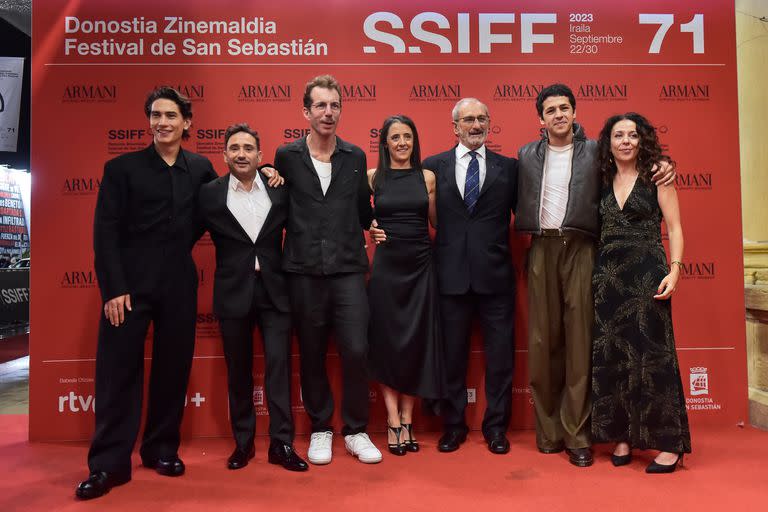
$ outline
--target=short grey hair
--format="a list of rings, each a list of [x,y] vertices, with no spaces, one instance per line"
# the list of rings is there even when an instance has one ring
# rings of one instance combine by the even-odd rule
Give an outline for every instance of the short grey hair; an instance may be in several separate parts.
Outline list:
[[[489,111],[487,105],[486,105],[478,99],[473,97],[469,97],[467,98],[462,98],[457,102],[452,110],[452,118],[454,122],[458,121],[458,117],[460,109],[465,105],[469,103],[477,103],[481,105],[485,110],[487,115],[489,115]]]

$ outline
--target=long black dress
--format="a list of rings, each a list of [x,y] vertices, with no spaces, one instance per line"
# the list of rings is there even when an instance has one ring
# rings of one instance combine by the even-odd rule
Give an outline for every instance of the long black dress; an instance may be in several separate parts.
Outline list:
[[[604,187],[599,208],[602,222],[599,252],[593,276],[593,289],[595,304],[595,324],[593,350],[593,394],[592,433],[594,442],[628,442],[632,448],[653,449],[675,453],[689,453],[691,449],[690,434],[673,333],[670,301],[653,299],[659,285],[669,271],[661,239],[660,226],[662,215],[657,199],[655,186],[638,178],[622,210],[618,204],[611,185]]]
[[[432,248],[428,228],[428,197],[421,169],[396,170],[386,169],[378,179],[374,192],[375,217],[380,228],[385,230],[388,240],[376,248],[368,289],[370,310],[369,333],[369,366],[373,379],[405,394],[434,399],[442,398],[444,372],[436,282],[433,266]]]

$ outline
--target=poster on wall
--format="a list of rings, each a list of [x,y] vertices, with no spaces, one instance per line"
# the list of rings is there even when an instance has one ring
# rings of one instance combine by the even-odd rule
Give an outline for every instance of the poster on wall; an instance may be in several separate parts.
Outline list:
[[[17,152],[18,130],[23,78],[23,69],[24,59],[17,57],[0,57],[0,151],[11,152]]]
[[[419,130],[423,157],[445,151],[455,144],[450,110],[461,97],[476,97],[488,106],[491,119],[487,147],[513,158],[521,146],[540,137],[535,97],[543,87],[556,81],[568,84],[576,95],[576,115],[589,137],[595,137],[607,116],[628,111],[642,112],[656,126],[664,148],[677,163],[677,184],[686,236],[686,255],[673,309],[678,355],[692,424],[734,424],[746,417],[746,396],[734,6],[732,0],[680,1],[639,0],[625,5],[605,0],[561,2],[479,0],[475,2],[420,0],[385,2],[328,1],[321,10],[312,0],[249,5],[229,0],[152,3],[144,0],[108,6],[98,1],[37,0],[33,5],[32,144],[47,150],[32,153],[33,169],[45,178],[33,183],[33,212],[36,229],[36,268],[32,278],[31,319],[46,317],[31,333],[30,439],[87,439],[93,430],[93,385],[97,324],[101,306],[93,265],[92,220],[104,162],[119,154],[144,148],[152,141],[142,106],[146,93],[160,84],[174,86],[193,100],[192,136],[184,147],[209,157],[220,174],[226,173],[222,155],[224,129],[243,120],[259,131],[265,161],[271,161],[277,148],[309,132],[301,109],[305,83],[315,75],[330,73],[341,82],[343,110],[338,135],[365,150],[370,168],[376,165],[379,128],[386,117],[400,112],[413,118]],[[228,435],[226,374],[217,320],[212,310],[214,251],[207,235],[194,248],[200,280],[196,346],[183,429],[187,436]],[[511,243],[517,282],[512,428],[532,428],[533,418],[527,371],[527,308],[524,265],[529,239],[513,233]],[[469,357],[467,421],[479,429],[484,407],[482,342],[478,330]],[[256,432],[266,433],[261,345],[257,334],[254,400],[261,411]],[[309,425],[301,404],[295,342],[293,405],[298,432],[306,432]],[[370,385],[371,425],[385,425],[384,407],[376,384]],[[340,387],[338,356],[332,351],[328,361],[337,397]],[[424,420],[433,428],[440,428],[435,418]]]

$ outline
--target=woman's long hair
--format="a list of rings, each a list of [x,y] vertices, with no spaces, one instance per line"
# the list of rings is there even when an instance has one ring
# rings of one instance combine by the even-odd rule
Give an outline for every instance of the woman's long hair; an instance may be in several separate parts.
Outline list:
[[[598,138],[598,158],[597,165],[605,185],[611,184],[617,172],[617,168],[611,150],[611,133],[614,126],[622,120],[629,120],[635,123],[639,139],[637,161],[636,165],[640,179],[650,184],[653,169],[655,165],[662,161],[666,161],[673,165],[672,161],[668,156],[664,155],[658,139],[655,127],[643,116],[634,112],[611,116],[605,123]]]
[[[412,152],[410,158],[411,167],[416,170],[421,170],[421,162],[419,138],[415,124],[411,118],[401,114],[388,117],[384,122],[379,132],[378,162],[372,181],[372,189],[376,187],[378,181],[383,182],[378,184],[383,185],[384,170],[389,168],[391,164],[391,159],[387,144],[388,132],[393,123],[401,123],[406,125],[411,129],[413,136]]]

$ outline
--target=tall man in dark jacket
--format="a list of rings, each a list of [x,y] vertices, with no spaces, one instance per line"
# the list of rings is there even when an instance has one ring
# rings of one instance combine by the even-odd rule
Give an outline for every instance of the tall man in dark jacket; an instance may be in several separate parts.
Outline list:
[[[303,100],[303,114],[309,123],[310,131],[308,136],[278,149],[275,158],[275,166],[286,179],[289,199],[289,213],[284,247],[283,268],[288,274],[292,310],[300,347],[302,395],[305,409],[311,419],[312,429],[308,458],[313,464],[328,464],[332,456],[332,427],[330,423],[334,408],[325,362],[330,331],[334,330],[343,373],[342,419],[346,449],[364,463],[375,463],[381,461],[381,454],[366,434],[368,418],[368,391],[366,366],[368,317],[369,313],[365,284],[368,262],[362,230],[369,228],[372,217],[365,152],[335,135],[341,112],[341,89],[333,77],[324,74],[307,83]]]
[[[235,124],[225,131],[224,159],[231,172],[203,186],[200,192],[200,213],[216,247],[216,266],[214,286],[214,309],[219,319],[228,373],[229,406],[230,418],[236,446],[228,461],[228,467],[233,470],[245,467],[253,456],[256,418],[253,401],[253,328],[258,325],[263,341],[265,361],[265,384],[270,422],[270,442],[268,461],[294,471],[306,471],[308,466],[293,450],[294,429],[290,403],[290,311],[286,280],[281,268],[283,231],[287,217],[288,200],[286,187],[268,188],[259,175],[258,168],[262,156],[258,134],[246,124]]]
[[[192,247],[201,234],[197,208],[198,193],[201,185],[215,178],[216,174],[209,160],[181,148],[182,139],[187,138],[192,116],[191,102],[172,88],[161,87],[151,93],[144,104],[154,142],[144,150],[123,155],[106,163],[95,210],[94,231],[95,268],[104,305],[99,330],[95,377],[96,427],[88,458],[90,477],[78,486],[75,494],[82,499],[96,498],[106,493],[111,487],[125,483],[131,479],[131,454],[139,429],[141,415],[144,361],[144,342],[150,322],[154,325],[154,336],[147,417],[140,452],[143,465],[165,476],[178,476],[184,473],[184,465],[178,456],[181,423],[194,346],[197,293],[197,271],[191,255]]]
[[[465,419],[465,410],[468,402],[466,382],[469,354],[472,319],[478,318],[482,327],[486,367],[485,382],[486,407],[482,425],[482,431],[491,453],[502,454],[509,452],[509,442],[505,435],[511,415],[511,391],[514,362],[514,297],[515,283],[508,245],[511,214],[517,201],[517,161],[492,152],[485,145],[490,122],[487,106],[474,98],[464,98],[457,103],[452,112],[454,131],[459,140],[458,145],[443,153],[427,158],[422,165],[436,174],[438,224],[435,251],[444,340],[447,398],[441,403],[444,431],[437,448],[443,452],[455,451],[466,438],[468,429]],[[376,240],[386,240],[382,230],[374,228],[370,231]]]

